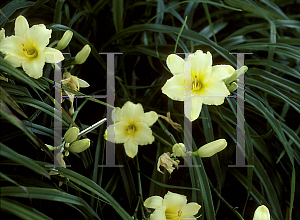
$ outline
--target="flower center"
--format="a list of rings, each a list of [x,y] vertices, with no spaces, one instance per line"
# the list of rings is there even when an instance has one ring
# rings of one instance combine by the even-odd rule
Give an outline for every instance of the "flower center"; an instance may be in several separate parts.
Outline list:
[[[180,209],[178,212],[178,217],[181,217],[182,213],[182,211]]]
[[[197,79],[197,76],[195,76],[194,81],[192,83],[192,89],[195,90],[200,90],[202,86],[201,82],[199,82],[201,81]]]
[[[23,51],[26,57],[30,58],[34,58],[38,56],[38,52],[37,51],[34,47],[26,48],[24,44],[22,44],[23,48]]]
[[[128,134],[133,134],[134,133],[136,129],[134,125],[129,125],[127,129]]]

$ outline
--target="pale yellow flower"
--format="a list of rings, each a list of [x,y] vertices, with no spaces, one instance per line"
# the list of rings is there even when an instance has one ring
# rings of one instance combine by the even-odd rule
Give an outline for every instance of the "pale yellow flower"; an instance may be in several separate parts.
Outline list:
[[[195,156],[206,157],[210,157],[226,148],[227,144],[226,140],[224,139],[219,139],[212,142],[210,142],[206,144],[199,148],[196,152],[192,152],[192,155]]]
[[[138,145],[145,145],[150,144],[154,141],[154,137],[150,128],[157,120],[158,116],[156,112],[152,111],[145,113],[141,104],[134,104],[128,100],[121,109],[117,107],[112,115],[115,124],[111,125],[107,128],[107,140],[111,142],[118,143],[124,143],[125,151],[128,156],[132,158],[137,154],[138,150]]]
[[[166,153],[164,153],[159,157],[157,165],[157,169],[160,173],[164,174],[165,173],[160,170],[160,166],[162,166],[166,168],[166,169],[169,173],[170,175],[174,170],[175,168],[173,166],[177,167],[178,170],[178,162],[174,161],[170,156],[170,153],[168,152]]]
[[[221,105],[226,97],[230,94],[223,80],[232,75],[235,70],[231,65],[218,65],[212,66],[212,57],[210,52],[204,53],[200,50],[188,56],[186,61],[174,54],[169,55],[166,62],[168,67],[173,75],[173,77],[167,81],[162,88],[162,92],[172,99],[179,101],[185,101],[191,107],[185,106],[185,115],[191,121],[196,120],[199,116],[202,108],[202,104],[211,105]]]
[[[15,36],[7,37],[0,41],[0,51],[5,54],[5,59],[9,61],[16,67],[22,67],[26,74],[35,79],[40,78],[43,74],[43,69],[45,62],[50,63],[57,63],[65,59],[60,51],[46,46],[48,45],[52,30],[46,29],[46,26],[44,24],[34,25],[30,28],[26,18],[21,15],[17,17],[15,24]]]
[[[258,207],[255,211],[254,215],[253,220],[270,220],[270,215],[269,211],[267,207],[263,205],[262,205]]]
[[[187,204],[187,200],[186,196],[175,193],[169,192],[163,198],[159,196],[152,196],[145,200],[144,205],[145,207],[155,209],[155,210],[150,216],[150,220],[196,220],[195,216],[198,212],[201,207],[198,203],[192,202]]]

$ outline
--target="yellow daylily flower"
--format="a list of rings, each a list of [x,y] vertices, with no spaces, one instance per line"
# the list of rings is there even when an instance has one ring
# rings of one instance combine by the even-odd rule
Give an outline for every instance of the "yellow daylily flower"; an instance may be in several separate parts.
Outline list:
[[[141,104],[134,104],[128,100],[121,109],[119,108],[115,108],[112,117],[115,124],[111,125],[107,128],[107,140],[111,142],[118,143],[124,143],[125,151],[128,156],[132,158],[135,157],[138,151],[138,145],[145,145],[150,144],[154,141],[154,137],[150,128],[158,119],[158,116],[156,112],[152,111],[145,113]]]
[[[200,50],[188,56],[186,61],[177,55],[173,54],[169,55],[166,62],[168,67],[173,75],[173,77],[167,81],[162,88],[162,92],[172,99],[179,101],[187,101],[190,105],[189,109],[185,107],[185,115],[191,121],[196,120],[200,115],[202,104],[211,105],[221,105],[226,97],[230,94],[223,80],[232,75],[235,71],[233,67],[229,65],[218,65],[212,66],[212,56],[210,52],[204,53]]]
[[[22,67],[26,74],[35,79],[40,78],[43,74],[43,69],[45,62],[50,63],[57,63],[65,59],[62,54],[59,50],[48,47],[46,47],[49,43],[49,38],[50,40],[52,30],[46,29],[46,26],[44,24],[34,25],[30,28],[26,18],[21,15],[17,17],[15,24],[15,36],[5,37],[0,43],[0,51],[5,54],[5,59],[9,61],[16,67]]]
[[[267,207],[263,205],[262,205],[258,207],[255,211],[254,215],[253,220],[270,220],[270,215],[269,211]]]
[[[159,196],[154,196],[150,197],[145,200],[144,205],[145,207],[155,209],[155,210],[150,216],[150,220],[182,220],[186,219],[191,220],[196,220],[195,216],[198,212],[201,207],[198,203],[192,202],[187,204],[187,200],[186,196],[175,193],[173,193],[169,191],[163,198]]]
[[[210,157],[226,148],[227,144],[226,140],[224,139],[220,139],[213,141],[206,144],[199,148],[196,152],[192,152],[192,155],[195,156],[206,157]]]

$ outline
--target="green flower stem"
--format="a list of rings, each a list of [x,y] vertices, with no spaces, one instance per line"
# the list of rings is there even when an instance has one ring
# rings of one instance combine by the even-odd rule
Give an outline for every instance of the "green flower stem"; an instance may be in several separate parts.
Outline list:
[[[159,123],[162,129],[171,139],[173,143],[174,144],[172,145],[177,144],[177,142],[173,135],[167,130],[163,123],[160,119],[158,119],[158,123]]]
[[[141,180],[140,173],[140,169],[139,165],[138,156],[135,157],[136,161],[134,162],[136,162],[136,166],[138,173],[137,171],[138,183],[138,188],[140,196],[139,195],[139,200],[143,202],[140,202],[141,208],[143,219],[147,218],[146,217],[144,211],[143,200],[144,202],[143,198],[142,189]]]

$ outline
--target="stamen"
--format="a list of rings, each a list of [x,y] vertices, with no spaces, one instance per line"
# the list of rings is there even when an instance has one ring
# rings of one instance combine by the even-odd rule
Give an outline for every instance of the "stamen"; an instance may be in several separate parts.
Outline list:
[[[127,129],[127,131],[129,134],[133,134],[135,131],[136,130],[134,125],[129,125]]]
[[[178,212],[178,217],[181,217],[182,213],[182,211],[180,209]]]
[[[197,76],[195,76],[195,78],[192,84],[192,89],[195,90],[200,90],[202,85],[201,83],[197,78]]]

